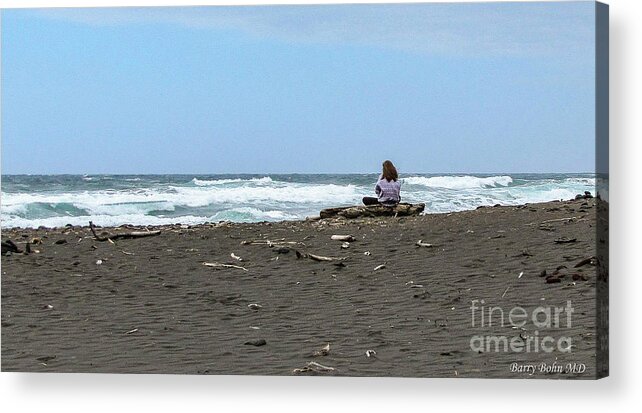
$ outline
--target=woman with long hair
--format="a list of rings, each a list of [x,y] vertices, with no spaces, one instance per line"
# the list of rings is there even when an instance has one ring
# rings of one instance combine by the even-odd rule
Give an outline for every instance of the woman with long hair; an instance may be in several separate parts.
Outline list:
[[[395,206],[401,201],[400,192],[400,183],[398,180],[398,173],[394,165],[389,159],[383,162],[382,173],[375,187],[375,192],[378,197],[364,197],[362,202],[366,205],[376,205]]]

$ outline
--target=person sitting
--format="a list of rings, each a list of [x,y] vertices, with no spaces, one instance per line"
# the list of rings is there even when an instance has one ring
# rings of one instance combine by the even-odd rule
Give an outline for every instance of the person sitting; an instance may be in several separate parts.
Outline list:
[[[400,188],[401,184],[398,180],[398,174],[396,169],[392,162],[388,160],[383,162],[383,171],[375,187],[375,192],[378,197],[364,197],[362,202],[366,205],[381,205],[393,207],[397,205],[401,200],[400,193]]]

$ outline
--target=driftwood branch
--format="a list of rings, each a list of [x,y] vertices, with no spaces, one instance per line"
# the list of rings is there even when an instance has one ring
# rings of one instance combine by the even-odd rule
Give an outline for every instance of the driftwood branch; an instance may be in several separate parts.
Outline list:
[[[595,257],[590,257],[585,259],[584,259],[577,263],[574,267],[574,268],[578,268],[588,264],[595,265],[597,260],[596,259]]]
[[[216,262],[214,263],[204,262],[203,265],[206,266],[216,268],[228,268],[239,269],[247,272],[248,270],[247,268],[240,266],[229,264],[225,264]]]
[[[540,222],[532,222],[525,225],[529,226],[539,224],[540,226],[543,225],[556,222],[570,222],[574,221],[578,219],[578,217],[574,216],[570,217],[545,220]]]
[[[96,240],[102,242],[106,241],[113,242],[114,240],[123,239],[141,238],[146,237],[159,235],[161,232],[160,230],[150,231],[134,231],[125,233],[113,234],[109,234],[100,236],[96,233],[94,225],[92,221],[89,221],[89,226],[91,231],[93,235]]]
[[[332,367],[323,365],[319,363],[315,362],[308,362],[305,366],[301,368],[297,368],[293,370],[293,373],[296,374],[307,372],[315,372],[319,373],[336,371],[336,369]]]
[[[275,246],[294,245],[301,245],[305,246],[304,242],[290,241],[285,241],[285,238],[277,240],[246,240],[241,242],[241,245],[266,245],[270,248]]]

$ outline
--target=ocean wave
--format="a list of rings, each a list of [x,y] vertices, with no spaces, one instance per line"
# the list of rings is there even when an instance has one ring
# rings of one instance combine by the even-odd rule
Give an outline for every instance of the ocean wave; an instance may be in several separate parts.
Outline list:
[[[278,187],[221,187],[207,188],[174,186],[165,188],[152,189],[92,191],[61,193],[42,193],[38,194],[26,193],[19,193],[7,194],[3,197],[3,208],[10,208],[33,203],[47,203],[52,204],[67,203],[99,213],[99,208],[130,204],[148,205],[153,207],[159,203],[170,203],[175,206],[186,206],[193,207],[219,203],[264,201],[287,202],[343,202],[354,199],[357,194],[355,185],[337,185],[333,184],[317,185],[291,184]]]
[[[410,185],[420,185],[428,187],[455,189],[462,189],[485,188],[501,186],[507,186],[513,182],[512,176],[502,176],[480,177],[463,175],[465,176],[442,176],[428,177],[414,176],[403,178],[403,183]]]
[[[250,222],[262,220],[274,221],[277,220],[288,220],[300,218],[298,215],[290,214],[284,211],[278,210],[269,210],[265,211],[258,208],[250,207],[241,207],[220,211],[218,212],[209,219],[212,221],[225,221],[246,222]]]
[[[211,216],[182,215],[178,216],[156,216],[143,213],[126,213],[110,214],[99,214],[72,216],[60,216],[37,218],[26,218],[10,214],[2,217],[2,226],[6,228],[18,227],[25,228],[37,228],[41,226],[50,228],[57,227],[63,227],[68,224],[81,226],[86,225],[91,221],[100,226],[116,226],[124,224],[141,225],[153,225],[186,224],[193,225],[208,222],[228,221],[239,222],[274,221],[290,220],[304,218],[302,216],[279,210],[263,210],[252,207],[240,207],[220,211]]]
[[[132,190],[116,191],[112,190],[102,191],[92,191],[61,193],[23,193],[7,194],[2,201],[3,212],[18,214],[30,206],[37,205],[67,205],[84,210],[91,214],[102,215],[100,214],[113,215],[146,212],[158,210],[173,210],[175,205],[180,203],[172,202],[180,198],[178,194],[164,193],[146,188],[145,190]]]
[[[238,178],[230,179],[204,180],[194,178],[190,181],[195,185],[200,186],[210,186],[223,185],[233,183],[237,183],[246,182],[258,184],[268,184],[274,182],[269,176],[260,178],[242,179]]]
[[[244,186],[228,187],[222,186],[194,187],[183,187],[175,186],[140,189],[91,191],[59,193],[5,193],[2,198],[2,214],[22,218],[41,219],[39,218],[73,215],[106,216],[167,215],[181,208],[186,212],[194,208],[206,208],[219,210],[237,206],[258,204],[262,207],[273,206],[269,209],[273,214],[278,214],[279,209],[291,205],[307,204],[311,206],[352,203],[358,201],[365,191],[359,192],[355,185],[318,184],[314,185],[284,183],[279,187],[261,186]],[[265,213],[255,215],[256,219],[270,219],[275,217]],[[295,217],[284,212],[280,218],[289,219]]]
[[[434,191],[430,193],[421,195],[419,199],[415,199],[413,193],[413,199],[407,198],[408,202],[426,202],[426,213],[435,213],[456,212],[474,209],[480,206],[492,206],[497,204],[504,205],[519,205],[557,200],[565,200],[572,199],[578,191],[566,188],[554,188],[533,190],[527,187],[522,188],[518,187],[507,187],[503,188],[496,188],[492,191],[483,192],[470,190],[464,191],[458,191],[457,196],[453,197],[451,191]]]
[[[37,184],[44,189],[26,192],[15,186],[33,182],[28,180],[3,187],[1,193],[2,227],[25,227],[77,225],[86,225],[89,220],[107,226],[124,224],[157,225],[176,223],[190,224],[223,220],[239,222],[274,221],[300,219],[318,213],[321,208],[360,203],[363,195],[374,195],[370,177],[356,176],[351,180],[344,178],[331,184],[326,176],[315,182],[274,181],[269,176],[247,179],[239,179],[199,180],[195,178],[187,183],[184,178],[163,180],[145,178],[125,186],[122,179],[100,189],[82,188],[60,185],[61,191]],[[481,177],[464,175],[456,176],[411,176],[403,179],[402,200],[411,203],[424,202],[428,213],[460,211],[474,209],[481,205],[515,205],[571,198],[587,190],[594,193],[596,179],[578,174],[574,176],[542,176],[537,178],[515,175],[515,181],[508,175]]]
[[[97,215],[77,216],[73,217],[69,216],[63,216],[33,219],[29,219],[15,216],[2,217],[2,226],[5,228],[11,228],[15,227],[24,228],[37,228],[41,226],[49,228],[62,227],[68,224],[79,226],[86,226],[90,220],[100,226],[116,226],[124,224],[139,225],[155,225],[184,224],[193,225],[203,223],[209,221],[208,217],[187,215],[174,217],[159,217],[142,214],[126,214],[124,215]]]
[[[245,186],[235,187],[210,187],[206,189],[185,187],[172,187],[176,192],[175,202],[187,206],[193,207],[224,203],[276,202],[281,203],[335,203],[350,202],[360,198],[355,185],[318,184],[314,185],[298,184],[285,184],[277,187],[266,186],[250,187]]]
[[[595,178],[583,177],[576,177],[572,178],[567,178],[563,181],[570,184],[577,184],[595,186],[596,184],[596,180]]]

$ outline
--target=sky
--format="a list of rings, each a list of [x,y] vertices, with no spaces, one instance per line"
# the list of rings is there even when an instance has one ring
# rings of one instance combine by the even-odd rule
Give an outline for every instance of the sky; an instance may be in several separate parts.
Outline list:
[[[2,9],[2,57],[1,126],[2,174],[289,173],[377,173],[383,160],[390,159],[403,171],[430,173],[592,172],[595,164],[595,6],[593,2],[541,3],[460,3],[353,5],[138,8]]]

